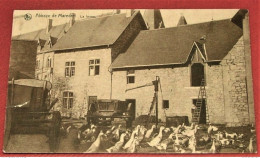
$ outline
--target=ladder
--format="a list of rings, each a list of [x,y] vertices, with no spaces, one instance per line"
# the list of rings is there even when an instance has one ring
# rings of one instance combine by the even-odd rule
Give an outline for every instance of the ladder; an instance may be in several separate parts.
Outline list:
[[[207,98],[205,85],[205,81],[204,76],[201,81],[201,84],[199,92],[197,101],[196,102],[196,109],[195,107],[194,112],[192,116],[192,122],[196,124],[199,124],[200,123],[201,111],[202,111],[203,99],[205,100],[205,106],[206,110],[205,108],[206,116],[206,124],[210,123],[209,122],[208,108],[207,105]]]

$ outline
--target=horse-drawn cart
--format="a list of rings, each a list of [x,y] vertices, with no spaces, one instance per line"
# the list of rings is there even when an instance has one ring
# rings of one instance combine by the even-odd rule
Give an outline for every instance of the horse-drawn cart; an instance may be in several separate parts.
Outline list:
[[[4,148],[6,148],[8,144],[9,137],[14,134],[44,134],[49,137],[49,141],[50,150],[54,153],[57,149],[59,144],[59,135],[61,123],[61,116],[58,111],[50,112],[52,108],[57,101],[56,98],[51,104],[49,97],[49,92],[51,88],[51,83],[47,81],[44,81],[32,79],[20,79],[18,80],[13,80],[8,82],[8,96],[6,112],[5,134],[4,143]]]
[[[122,119],[124,119],[126,122],[126,127],[130,127],[132,126],[132,122],[134,118],[134,110],[131,103],[127,103],[126,101],[114,100],[105,99],[101,99],[89,105],[87,116],[87,119],[89,123],[93,123],[99,125],[108,125],[112,123],[110,122],[117,118]]]

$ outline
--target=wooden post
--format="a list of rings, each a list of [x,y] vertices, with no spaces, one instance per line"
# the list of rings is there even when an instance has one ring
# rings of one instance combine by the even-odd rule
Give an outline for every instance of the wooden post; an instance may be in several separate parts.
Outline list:
[[[158,129],[158,88],[159,76],[156,76],[156,80],[154,84],[154,87],[156,99],[156,129]]]

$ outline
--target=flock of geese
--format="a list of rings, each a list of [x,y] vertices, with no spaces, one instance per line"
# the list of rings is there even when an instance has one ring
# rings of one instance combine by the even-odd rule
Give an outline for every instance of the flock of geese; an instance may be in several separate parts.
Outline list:
[[[251,129],[250,138],[246,138],[244,134],[233,133],[229,133],[224,130],[220,131],[217,127],[210,124],[206,127],[192,124],[189,126],[185,126],[184,124],[174,127],[167,128],[164,126],[160,126],[158,131],[155,127],[157,126],[153,125],[148,129],[141,125],[138,125],[131,130],[129,129],[123,129],[122,125],[114,126],[109,128],[105,131],[96,126],[92,124],[87,128],[81,127],[77,134],[77,137],[74,142],[74,146],[86,145],[90,145],[88,149],[83,152],[86,153],[102,153],[106,152],[111,153],[146,153],[145,149],[150,148],[152,152],[187,153],[219,153],[222,149],[226,148],[230,148],[237,149],[243,153],[256,153],[256,147],[254,142],[256,141],[255,131],[253,128]],[[71,126],[66,129],[69,134]]]

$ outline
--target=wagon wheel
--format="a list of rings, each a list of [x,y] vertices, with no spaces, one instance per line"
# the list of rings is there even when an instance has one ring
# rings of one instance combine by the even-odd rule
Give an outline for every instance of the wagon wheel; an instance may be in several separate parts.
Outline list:
[[[51,125],[49,141],[50,148],[51,152],[55,152],[58,149],[59,143],[60,128],[61,124],[61,117],[60,112],[56,111],[55,111],[51,114],[53,114]]]

